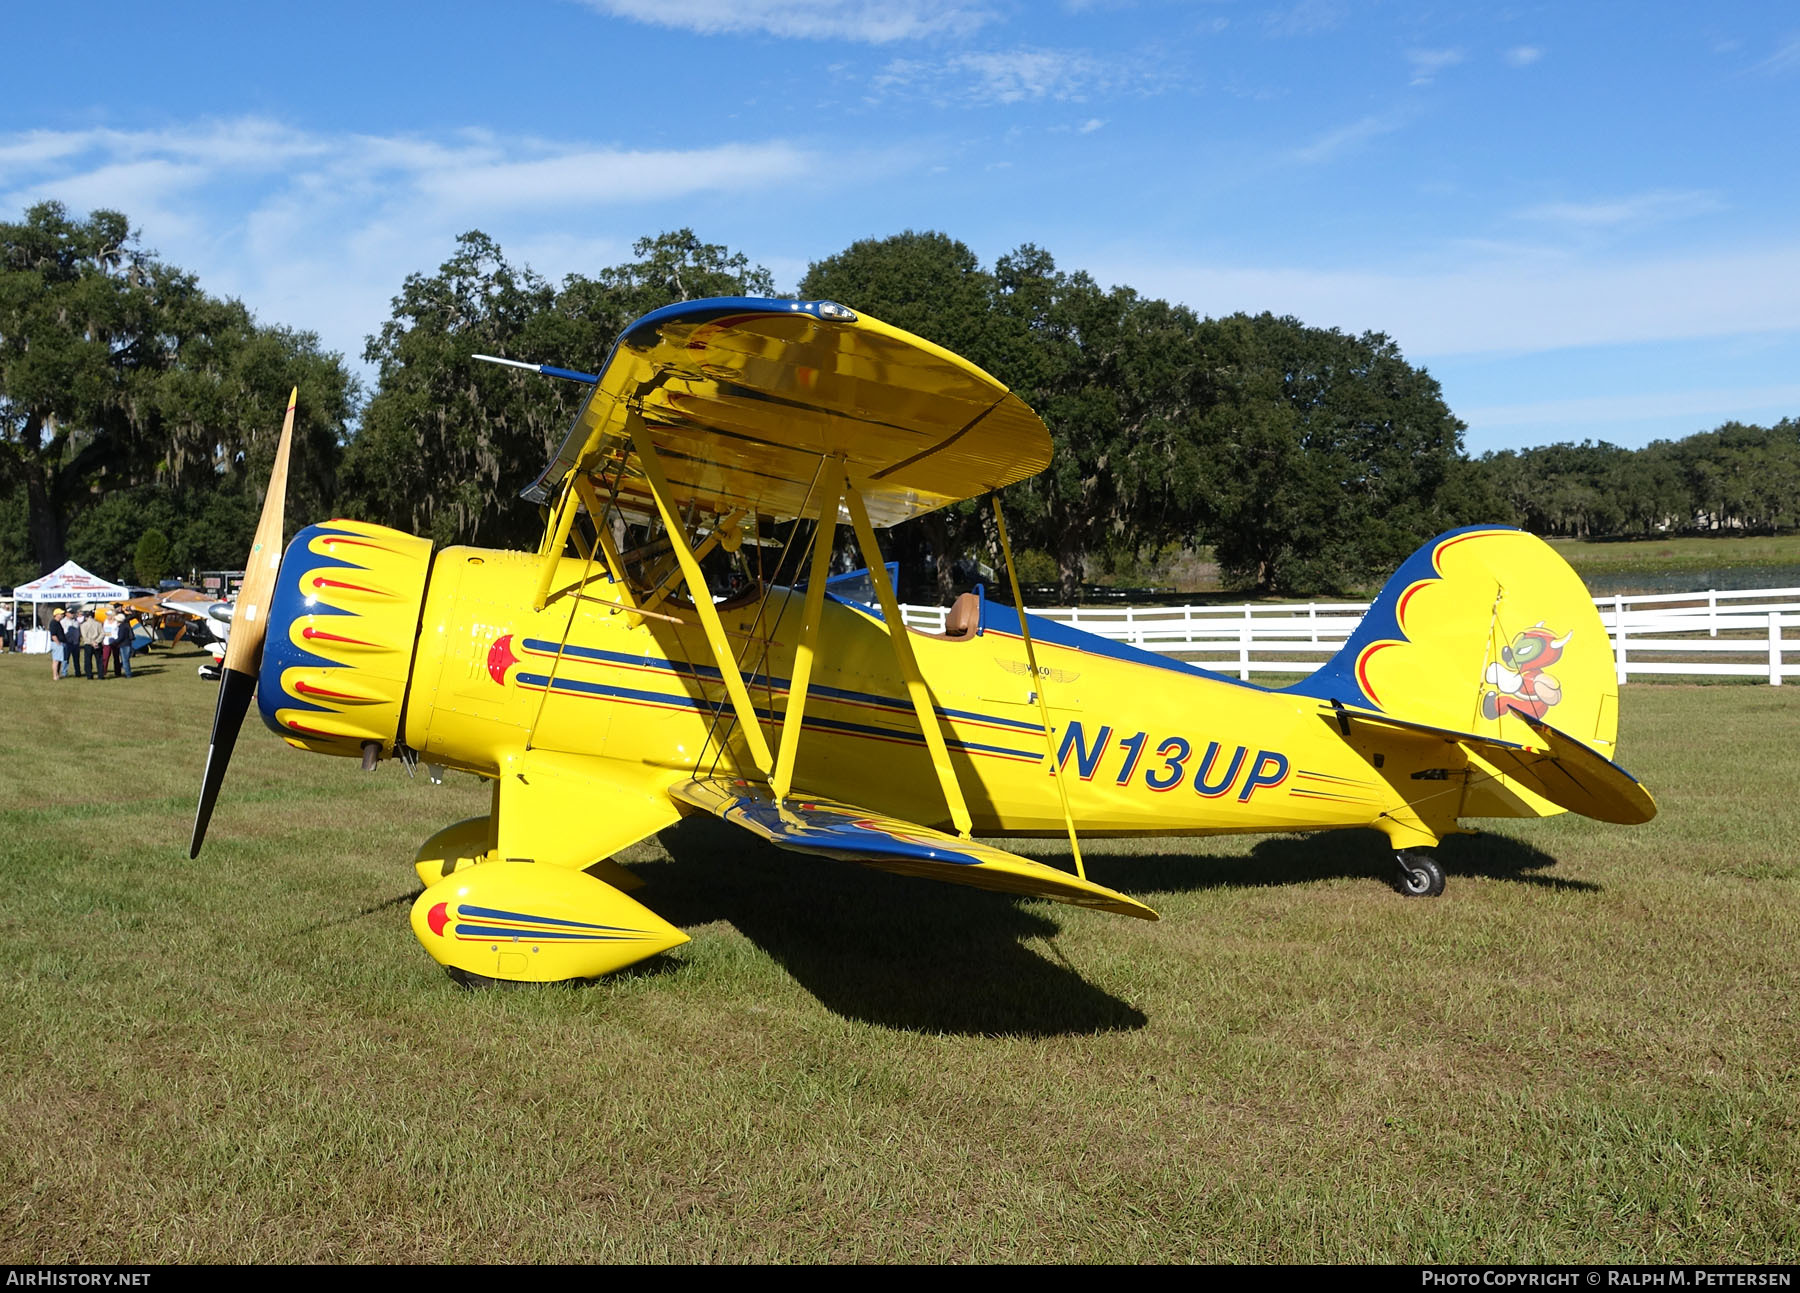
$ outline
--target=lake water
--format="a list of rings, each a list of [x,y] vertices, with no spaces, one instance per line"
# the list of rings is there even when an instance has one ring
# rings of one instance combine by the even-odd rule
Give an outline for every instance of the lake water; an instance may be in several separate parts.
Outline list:
[[[1595,597],[1623,594],[1665,594],[1712,590],[1727,591],[1773,588],[1800,588],[1800,564],[1772,564],[1768,565],[1734,566],[1711,570],[1695,570],[1655,573],[1590,574],[1583,576],[1583,582]]]

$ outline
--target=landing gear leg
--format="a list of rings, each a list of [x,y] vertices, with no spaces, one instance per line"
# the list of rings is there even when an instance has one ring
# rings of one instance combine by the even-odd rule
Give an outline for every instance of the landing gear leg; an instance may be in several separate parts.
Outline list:
[[[1396,886],[1403,896],[1416,898],[1441,896],[1445,887],[1445,875],[1438,862],[1423,850],[1414,849],[1397,852],[1395,856],[1399,869]]]

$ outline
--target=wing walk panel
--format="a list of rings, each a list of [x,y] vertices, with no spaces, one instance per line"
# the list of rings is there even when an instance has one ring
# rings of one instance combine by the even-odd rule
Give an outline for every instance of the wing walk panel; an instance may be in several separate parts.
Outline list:
[[[837,801],[795,792],[779,805],[766,787],[736,779],[704,778],[680,782],[668,792],[677,801],[710,813],[792,851],[862,864],[886,871],[1051,900],[1151,920],[1159,919],[1154,910],[1130,897],[1027,858]]]

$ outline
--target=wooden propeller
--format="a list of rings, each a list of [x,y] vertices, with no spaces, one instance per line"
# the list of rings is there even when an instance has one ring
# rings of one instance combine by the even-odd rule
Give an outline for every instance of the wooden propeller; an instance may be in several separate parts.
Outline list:
[[[297,399],[297,386],[291,392],[267,491],[237,602],[220,677],[220,688],[190,847],[190,858],[197,858],[245,715],[254,693],[266,638],[269,606],[275,592],[281,559],[288,465]]]

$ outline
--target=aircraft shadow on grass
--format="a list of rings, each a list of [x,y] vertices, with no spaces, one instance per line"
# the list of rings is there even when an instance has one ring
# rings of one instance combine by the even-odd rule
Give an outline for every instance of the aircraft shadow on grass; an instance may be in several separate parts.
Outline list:
[[[682,928],[724,919],[768,953],[826,1006],[844,1016],[887,1027],[934,1032],[1046,1036],[1134,1029],[1148,1021],[1140,1011],[1085,980],[1076,968],[1023,945],[1028,938],[1053,938],[1061,928],[1055,916],[1011,896],[927,883],[844,864],[822,864],[756,841],[712,819],[693,818],[659,836],[669,859],[633,867],[649,886],[643,897],[664,917]],[[1390,844],[1374,830],[1262,839],[1246,857],[1185,854],[1089,857],[1088,869],[1103,882],[1139,896],[1220,888],[1288,885],[1335,878],[1363,878],[1386,885],[1394,865]],[[1505,835],[1450,836],[1436,854],[1451,876],[1476,876],[1567,890],[1598,892],[1597,884],[1536,874],[1557,860],[1540,850]]]
[[[1054,1036],[1137,1029],[1148,1021],[1142,1012],[1086,980],[1075,967],[1024,945],[1029,938],[1055,938],[1061,923],[1007,895],[933,883],[787,853],[712,818],[691,818],[658,837],[670,860],[635,865],[648,887],[638,896],[680,928],[725,920],[765,951],[825,1006],[844,1017],[898,1030],[979,1035]]]
[[[1212,889],[1282,886],[1336,879],[1365,878],[1383,885],[1391,884],[1395,870],[1393,847],[1381,833],[1371,830],[1338,830],[1307,835],[1264,837],[1246,854],[1216,855],[1176,852],[1129,855],[1098,854],[1087,856],[1087,870],[1101,883],[1145,899],[1160,893],[1192,892]],[[1566,891],[1600,892],[1599,884],[1538,873],[1556,865],[1556,858],[1529,844],[1499,834],[1479,833],[1446,837],[1433,854],[1453,884],[1458,876],[1479,877]],[[1069,866],[1066,856],[1042,859],[1054,866]]]
[[[844,1017],[896,1030],[973,1035],[1057,1036],[1133,1030],[1148,1023],[1142,1011],[1091,983],[1051,945],[1051,957],[1025,945],[1030,938],[1053,939],[1062,929],[1055,913],[1024,906],[1018,897],[926,882],[850,865],[794,856],[710,818],[693,817],[658,837],[668,857],[632,866],[648,886],[640,896],[679,928],[726,921],[768,954],[826,1007]],[[1393,866],[1391,846],[1374,830],[1262,839],[1248,855],[1209,856],[1185,852],[1136,856],[1090,854],[1088,869],[1105,883],[1137,895],[1290,885],[1347,878],[1386,884]],[[1436,853],[1450,877],[1474,876],[1573,891],[1599,892],[1598,884],[1537,874],[1557,859],[1505,835],[1450,836]],[[664,954],[617,972],[628,977],[671,974],[681,962]],[[412,902],[410,891],[309,931],[341,924]]]
[[[1136,1029],[1148,1021],[1142,1012],[1084,979],[1076,968],[1023,945],[1028,938],[1053,938],[1060,928],[1054,913],[1023,906],[1017,897],[931,884],[851,866],[795,857],[710,819],[694,818],[659,837],[670,859],[633,867],[650,884],[644,896],[667,919],[683,927],[726,920],[769,954],[825,1005],[841,1015],[886,1027],[933,1032],[1045,1036]],[[1363,878],[1386,885],[1394,865],[1391,845],[1374,830],[1263,839],[1247,857],[1188,854],[1089,857],[1088,869],[1097,879],[1139,896],[1220,888],[1289,885],[1336,878]],[[1450,876],[1475,876],[1572,891],[1599,892],[1595,884],[1537,874],[1557,859],[1505,835],[1450,836],[1436,854]],[[643,968],[653,974],[672,962],[660,957]]]
[[[1055,938],[1062,925],[1011,896],[905,878],[831,861],[794,856],[713,819],[694,818],[663,832],[658,839],[669,857],[631,867],[647,884],[640,896],[670,923],[687,928],[718,921],[730,924],[768,954],[831,1011],[845,1017],[896,1030],[973,1035],[1057,1036],[1133,1030],[1148,1023],[1144,1013],[1090,983],[1053,948],[1054,961],[1023,945],[1027,938]],[[310,935],[410,906],[420,891],[411,890],[307,927],[299,932]],[[611,979],[665,976],[680,968],[680,958],[662,954],[607,975]]]

